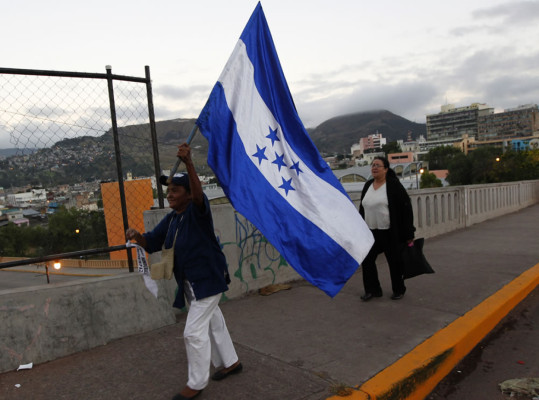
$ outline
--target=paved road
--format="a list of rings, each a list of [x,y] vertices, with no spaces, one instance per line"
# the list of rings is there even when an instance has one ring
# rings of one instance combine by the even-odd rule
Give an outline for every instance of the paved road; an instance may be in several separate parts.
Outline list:
[[[16,272],[12,272],[8,270],[0,270],[0,290],[6,290],[26,287],[46,285],[47,281],[46,275],[43,273],[34,273],[30,272],[24,273]],[[60,275],[50,275],[50,283],[60,283],[80,279],[81,277]]]
[[[427,399],[432,400],[493,400],[502,399],[506,400],[533,399],[532,395],[513,396],[501,393],[499,384],[507,380],[531,377],[539,378],[539,286],[533,292],[499,323],[497,327],[440,383]],[[539,388],[535,397],[539,399]]]
[[[39,267],[33,266],[20,266],[3,269],[0,269],[0,291],[28,287],[47,285],[47,279],[44,267]],[[103,276],[120,273],[128,273],[127,269],[107,270],[74,268],[63,268],[58,272],[49,269],[49,278],[50,284],[62,283],[91,278],[95,278],[103,274]]]

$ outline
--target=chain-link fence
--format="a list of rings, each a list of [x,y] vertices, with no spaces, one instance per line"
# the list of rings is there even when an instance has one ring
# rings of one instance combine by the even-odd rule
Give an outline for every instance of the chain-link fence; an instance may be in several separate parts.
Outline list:
[[[161,186],[154,183],[160,173],[159,156],[153,111],[152,90],[148,66],[144,78],[113,75],[109,66],[105,74],[26,70],[0,68],[0,150],[0,203],[0,256],[20,256],[33,257],[116,246],[125,243],[125,226],[131,226],[143,232],[142,212],[154,206],[154,201],[163,208],[163,196]],[[113,259],[127,259],[132,271],[131,254],[125,250],[104,255]]]

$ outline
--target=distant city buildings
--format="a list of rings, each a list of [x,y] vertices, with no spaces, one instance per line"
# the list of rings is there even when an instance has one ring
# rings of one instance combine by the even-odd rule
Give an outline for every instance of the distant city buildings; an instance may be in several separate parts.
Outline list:
[[[16,208],[12,208],[0,207],[0,226],[6,225],[10,222],[18,226],[29,226],[30,220],[26,218],[22,209]]]
[[[481,146],[492,146],[517,150],[526,150],[533,139],[539,137],[539,107],[535,104],[523,105],[496,113],[493,108],[484,104],[474,103],[469,106],[457,108],[450,104],[442,106],[440,113],[427,115],[427,147],[431,148],[440,145],[452,145],[461,149],[465,154]]]
[[[390,164],[403,163],[410,163],[414,161],[416,161],[415,154],[412,152],[402,152],[400,153],[394,153],[387,155],[388,160]]]
[[[492,146],[520,151],[532,148],[539,148],[539,107],[535,104],[524,105],[499,112],[495,112],[494,108],[482,103],[474,103],[468,106],[456,107],[451,104],[443,105],[439,113],[426,116],[427,137],[420,135],[416,140],[412,139],[411,132],[407,132],[407,140],[397,140],[403,153],[394,153],[389,155],[389,161],[393,164],[420,161],[423,155],[428,153],[431,149],[442,146],[453,146],[458,148],[466,154],[482,146]],[[379,155],[373,151],[378,150],[387,142],[382,133],[378,132],[359,139],[359,142],[351,146],[351,155],[357,165],[366,165],[371,162],[373,157]]]
[[[359,143],[352,145],[351,149],[351,153],[353,157],[357,157],[360,155],[365,154],[368,150],[372,150],[379,149],[386,144],[387,139],[382,137],[384,136],[381,133],[377,132],[374,134],[369,135],[366,137],[360,138]]]
[[[514,108],[505,110],[503,112],[477,116],[478,127],[477,140],[481,141],[513,138],[528,137],[532,136],[539,131],[539,109],[537,105],[525,105]]]
[[[6,198],[6,202],[11,205],[18,207],[25,206],[25,204],[34,202],[38,202],[46,200],[47,194],[45,189],[31,189],[21,193],[15,193],[7,194]]]
[[[477,138],[478,134],[478,118],[483,117],[494,113],[494,108],[490,107],[485,104],[473,103],[472,105],[458,108],[451,104],[445,105],[441,107],[441,112],[436,114],[426,115],[427,139],[435,141],[444,140],[459,140],[465,135],[472,137]]]

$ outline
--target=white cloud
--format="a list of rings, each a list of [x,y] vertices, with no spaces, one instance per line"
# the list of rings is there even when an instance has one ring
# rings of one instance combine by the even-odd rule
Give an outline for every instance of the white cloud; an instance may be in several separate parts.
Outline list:
[[[517,25],[536,24],[539,20],[539,2],[535,1],[515,1],[511,2],[507,2],[496,6],[479,9],[472,12],[472,16],[478,19],[490,19],[497,18],[501,19],[501,24],[508,25],[519,24]]]
[[[368,3],[351,0],[330,1],[326,0],[266,0],[262,3],[298,111],[306,126],[313,127],[329,118],[346,113],[384,108],[416,122],[425,122],[425,115],[437,112],[446,101],[462,107],[473,102],[486,103],[497,108],[510,108],[524,103],[539,103],[539,53],[536,45],[539,34],[539,1],[471,0],[455,0],[450,2],[383,0]],[[144,65],[150,65],[156,119],[194,118],[198,115],[258,0],[207,0],[196,2],[164,0],[157,3],[144,0],[98,0],[88,3],[59,0],[52,4],[38,0],[25,0],[25,8],[6,2],[0,16],[0,34],[3,38],[4,67],[10,67],[105,73],[106,64],[112,64],[114,74],[144,76]],[[9,127],[0,131],[0,147],[9,141]],[[0,88],[0,128],[5,124],[1,111],[3,93]]]

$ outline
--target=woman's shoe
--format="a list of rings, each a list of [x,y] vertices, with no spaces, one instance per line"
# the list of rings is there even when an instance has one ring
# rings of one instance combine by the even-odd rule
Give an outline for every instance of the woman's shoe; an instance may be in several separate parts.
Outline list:
[[[375,297],[382,297],[382,292],[377,292],[373,293],[366,293],[360,297],[365,302],[370,300]]]
[[[399,300],[403,298],[404,297],[404,293],[393,293],[391,297],[392,300]]]

